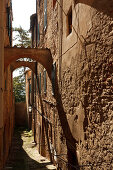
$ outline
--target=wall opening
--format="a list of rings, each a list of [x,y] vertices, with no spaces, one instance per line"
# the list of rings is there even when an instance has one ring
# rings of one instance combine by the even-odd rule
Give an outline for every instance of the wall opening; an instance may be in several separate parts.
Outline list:
[[[75,152],[70,149],[68,149],[68,154],[67,152],[68,158],[68,170],[72,170],[76,169],[74,170],[78,169],[79,170],[77,158],[76,153],[73,153]]]
[[[72,31],[72,6],[71,6],[67,14],[67,37]]]
[[[53,0],[53,9],[55,7],[56,1],[57,0]]]

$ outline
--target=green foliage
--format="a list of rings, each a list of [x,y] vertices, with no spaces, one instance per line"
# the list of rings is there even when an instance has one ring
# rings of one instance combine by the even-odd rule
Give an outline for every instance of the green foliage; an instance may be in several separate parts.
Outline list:
[[[25,71],[25,67],[20,68],[22,69],[18,68],[18,69],[20,73],[19,73],[20,75],[16,77],[13,78],[13,83],[15,98],[15,102],[24,102],[25,100],[25,77],[24,73]],[[13,27],[13,32],[17,32],[16,33],[14,38],[15,44],[17,47],[21,47],[22,46],[26,48],[26,47],[31,46],[31,39],[29,33],[30,32],[25,30],[20,26],[19,28],[15,27],[14,29]],[[26,61],[30,61],[30,59],[25,58],[21,59],[21,58],[17,60]]]
[[[19,75],[19,76],[13,78],[13,85],[15,98],[15,102],[24,102],[25,100],[25,79],[23,75]]]
[[[15,45],[18,47],[24,46],[25,47],[31,46],[31,39],[29,35],[29,31],[24,30],[21,26],[19,28],[15,27],[14,29],[13,27],[13,31],[15,31],[17,33],[15,37],[14,36],[14,41],[18,40],[17,41],[19,42]]]

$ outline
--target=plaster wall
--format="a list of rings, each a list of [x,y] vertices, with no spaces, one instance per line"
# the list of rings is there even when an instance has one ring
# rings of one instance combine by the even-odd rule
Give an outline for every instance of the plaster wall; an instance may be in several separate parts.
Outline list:
[[[74,20],[78,22],[76,27],[75,21],[73,23],[82,42],[78,41],[74,48],[73,48],[63,56],[62,61],[62,96],[63,106],[67,115],[67,117],[72,135],[76,139],[77,143],[77,154],[78,160],[80,165],[87,165],[86,169],[91,168],[87,163],[95,164],[97,169],[104,167],[109,169],[113,166],[108,164],[111,162],[111,143],[110,145],[112,130],[111,132],[112,123],[108,128],[106,123],[111,122],[112,111],[111,110],[112,102],[110,98],[112,98],[112,94],[111,85],[107,81],[110,77],[111,83],[112,81],[112,52],[113,40],[112,33],[112,28],[111,28],[113,16],[111,14],[111,8],[112,2],[101,1],[101,6],[96,0],[91,3],[86,3],[82,1],[81,3],[74,4],[74,11],[77,11],[77,15],[75,15]],[[67,37],[67,41],[64,33],[63,50],[65,51],[69,46],[73,40],[73,36]],[[104,141],[108,145],[108,149],[106,153],[104,153]],[[107,130],[106,136],[100,134]],[[97,166],[98,162],[102,162],[100,166]],[[72,30],[72,34],[76,34]],[[64,6],[65,11],[67,7]],[[64,30],[65,28],[65,22],[64,24]],[[107,98],[106,94],[109,96]],[[108,106],[110,102],[110,106]],[[104,77],[105,79],[101,78]],[[104,5],[107,4],[107,6]]]
[[[36,102],[35,104],[40,112],[50,120],[51,124],[36,112],[36,139],[38,148],[42,154],[58,164],[62,169],[66,169],[66,164],[59,159],[62,158],[68,162],[68,169],[73,169],[73,166],[86,169],[91,169],[91,165],[95,165],[93,168],[97,170],[103,168],[108,169],[112,169],[112,138],[113,134],[112,127],[113,126],[112,122],[113,92],[112,87],[113,83],[112,76],[113,72],[112,68],[113,58],[112,60],[113,38],[113,18],[112,9],[113,5],[111,0],[108,2],[107,0],[99,1],[95,0],[89,1],[71,1],[65,0],[63,3],[63,9],[67,15],[71,5],[72,7],[72,33],[66,36],[67,18],[62,10],[63,22],[63,28],[58,25],[62,23],[58,19],[58,2],[53,9],[52,2],[54,1],[48,1],[47,8],[47,28],[45,32],[43,30],[43,12],[44,6],[43,1],[40,1],[40,9],[37,8],[40,25],[40,41],[39,46],[50,48],[53,58],[53,62],[56,61],[56,79],[59,79],[59,74],[61,74],[61,84],[56,80],[56,90],[55,97],[52,93],[52,86],[49,78],[47,75],[47,91],[44,95],[44,85],[43,74],[44,68],[39,63],[37,66],[38,78],[41,72],[41,94],[37,93]],[[59,43],[59,31],[63,32],[62,37],[61,49]],[[54,153],[60,154],[60,158],[56,157]],[[61,69],[59,73],[59,64],[61,64]],[[60,55],[59,49],[61,50],[62,58]],[[37,134],[41,131],[41,137]]]
[[[9,148],[11,144],[11,140],[13,132],[14,122],[14,100],[13,95],[12,80],[12,76],[10,68],[10,65],[4,73],[4,46],[10,45],[9,44],[9,40],[7,24],[7,8],[9,4],[10,4],[8,0],[5,1],[0,1],[0,169],[2,169],[2,168],[5,163],[9,152]]]
[[[14,119],[15,121],[15,104],[13,92],[12,78],[12,74],[10,66],[9,66],[5,72],[4,75],[4,104],[3,121],[3,151],[4,155],[3,157],[4,161],[4,165],[6,161],[9,153],[9,149],[11,145],[12,137],[15,123]]]
[[[36,119],[35,117],[36,123],[36,140],[38,144],[37,146],[38,146],[39,151],[42,155],[47,156],[50,160],[54,161],[54,159],[52,155],[53,149],[55,153],[56,151],[56,149],[57,137],[55,141],[55,129],[52,124],[52,122],[53,124],[55,119],[53,119],[55,114],[54,107],[56,106],[52,106],[44,101],[45,100],[49,101],[54,104],[55,104],[55,101],[53,96],[52,95],[52,88],[50,78],[49,78],[46,70],[46,74],[47,82],[46,86],[47,90],[46,91],[46,95],[44,92],[44,68],[38,62],[37,68],[37,72],[39,83],[40,81],[40,73],[41,75],[41,94],[39,94],[39,90],[40,89],[36,89],[36,96],[37,94],[36,101],[36,106],[41,113],[48,117],[48,120],[52,120],[51,123],[47,123],[49,122],[42,118],[37,111],[36,115]],[[58,7],[57,2],[53,8],[53,0],[47,1],[47,28],[44,32],[43,27],[44,21],[43,19],[44,1],[42,1],[40,2],[40,6],[37,6],[38,20],[40,24],[40,38],[39,47],[46,47],[50,49],[51,51],[52,57],[55,62],[56,60],[58,65],[58,55],[59,51],[58,46],[58,31],[59,27],[58,22]],[[39,88],[39,84],[38,87]]]
[[[4,66],[3,68],[4,62],[4,48],[3,50],[4,46],[4,38],[3,34],[4,36],[4,32],[3,17],[3,1],[0,1],[0,38],[1,36],[0,41],[0,109],[1,107],[0,112],[0,168],[2,168],[3,164],[3,84],[4,80],[3,77],[4,79],[3,73],[4,75]]]

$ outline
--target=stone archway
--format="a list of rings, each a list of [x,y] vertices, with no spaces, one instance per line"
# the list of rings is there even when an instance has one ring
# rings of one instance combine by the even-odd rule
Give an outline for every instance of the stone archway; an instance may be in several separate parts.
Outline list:
[[[12,72],[16,69],[23,66],[26,67],[30,68],[35,74],[36,72],[36,62],[32,61],[34,62],[24,61],[14,61],[16,62],[12,62],[11,65],[11,70]]]
[[[39,48],[41,49],[35,48],[26,48],[22,47],[20,48],[15,47],[17,48],[13,47],[5,47],[4,54],[4,66],[6,70],[7,66],[16,60],[20,58],[30,58],[38,62],[43,65],[46,70],[47,70],[49,77],[51,77],[50,74],[51,76],[51,72],[53,60],[51,54],[50,50],[45,48]]]

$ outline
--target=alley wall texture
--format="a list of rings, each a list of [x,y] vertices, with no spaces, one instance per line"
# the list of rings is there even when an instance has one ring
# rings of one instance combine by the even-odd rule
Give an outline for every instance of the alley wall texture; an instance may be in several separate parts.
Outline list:
[[[38,43],[36,43],[37,37],[34,40],[34,45],[43,48],[50,48],[53,61],[52,77],[50,77],[40,63],[37,64],[37,73],[34,77],[34,84],[33,119],[32,127],[34,132],[38,150],[43,156],[47,156],[50,160],[57,164],[59,169],[90,169],[92,168],[96,170],[101,169],[113,169],[113,100],[113,0],[99,0],[101,1],[93,0],[80,0],[76,1],[72,0],[61,0],[57,1],[53,0],[45,1],[47,0],[37,1],[37,23],[39,31],[38,38]]]
[[[12,37],[11,28],[12,28],[11,24],[12,18],[12,14],[11,1],[7,0],[1,0],[0,3],[0,168],[1,170],[4,165],[8,156],[10,145],[11,147],[11,141],[13,133],[14,121],[14,114],[15,110],[14,103],[13,91],[12,84],[12,74],[10,66],[10,64],[7,69],[4,70],[4,47],[9,46],[11,46],[11,39],[12,41],[11,35]],[[10,21],[9,19],[10,17]]]

